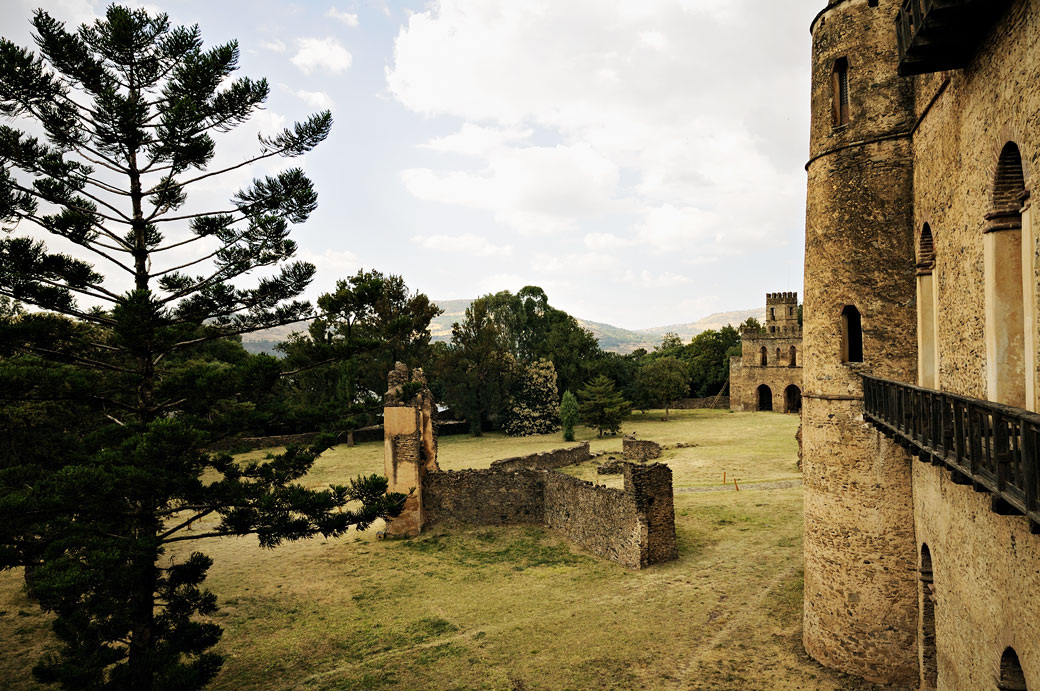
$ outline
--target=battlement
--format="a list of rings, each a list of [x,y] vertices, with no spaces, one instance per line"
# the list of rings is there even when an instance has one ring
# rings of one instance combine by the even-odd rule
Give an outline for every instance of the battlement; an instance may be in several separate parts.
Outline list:
[[[766,293],[766,305],[770,305],[785,304],[783,305],[792,304],[797,305],[798,301],[798,292],[788,292]]]

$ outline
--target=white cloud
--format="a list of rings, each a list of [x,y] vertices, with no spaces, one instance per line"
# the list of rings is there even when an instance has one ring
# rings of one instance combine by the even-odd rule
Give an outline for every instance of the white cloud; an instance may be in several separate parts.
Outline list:
[[[267,50],[278,53],[283,53],[288,49],[285,43],[279,39],[275,39],[272,41],[261,41],[260,43],[261,47]]]
[[[646,270],[636,271],[630,269],[626,269],[622,277],[626,283],[633,284],[645,288],[652,288],[673,287],[687,284],[692,281],[688,275],[671,272],[655,272]]]
[[[503,128],[487,127],[465,122],[459,131],[449,135],[435,138],[422,145],[423,148],[449,153],[454,153],[471,156],[486,156],[509,145],[518,143],[531,137],[533,130],[529,128]]]
[[[306,74],[318,71],[333,73],[340,73],[351,67],[352,57],[349,51],[336,39],[332,37],[324,38],[303,38],[297,40],[297,51],[290,61]]]
[[[778,31],[803,30],[803,17],[782,3],[759,3],[748,0],[623,0],[606,4],[592,0],[528,0],[520,4],[509,0],[433,0],[425,11],[412,14],[396,38],[394,60],[386,72],[388,91],[410,110],[429,115],[455,117],[463,121],[455,132],[430,140],[425,148],[472,157],[474,162],[457,161],[404,172],[407,188],[420,199],[489,210],[497,221],[525,233],[539,227],[554,232],[591,228],[595,218],[618,213],[636,221],[633,236],[659,252],[684,252],[683,260],[701,262],[754,251],[789,240],[801,225],[804,208],[804,173],[789,161],[802,159],[807,122],[790,122],[790,99],[804,97],[805,85],[792,82],[792,66],[804,63],[805,55],[763,60],[763,51],[748,51],[747,45],[770,45]],[[585,245],[594,250],[622,247],[628,242],[588,231]],[[756,21],[743,23],[744,41],[733,41],[734,21],[750,13]],[[531,146],[548,140],[556,146]]]
[[[294,92],[296,96],[313,108],[324,110],[332,110],[335,104],[329,95],[322,91],[313,91],[299,90]]]
[[[584,238],[584,244],[588,249],[601,251],[626,248],[636,244],[635,240],[609,233],[594,232],[586,234]]]
[[[413,237],[412,241],[427,249],[431,249],[460,254],[484,257],[493,256],[510,256],[513,252],[513,247],[509,245],[497,245],[486,239],[471,233],[466,233],[459,235],[446,235],[442,234],[426,236],[417,235]]]
[[[338,10],[334,7],[330,7],[326,15],[339,21],[351,28],[357,28],[359,25],[359,19],[357,14]]]
[[[548,274],[571,274],[575,272],[584,272],[591,271],[596,272],[605,271],[617,266],[619,261],[616,257],[608,254],[592,252],[583,252],[563,255],[542,253],[537,255],[532,267],[536,272]]]
[[[587,145],[579,144],[574,146],[506,148],[489,153],[486,167],[479,171],[436,171],[424,168],[404,170],[401,176],[406,188],[415,196],[424,200],[492,211],[498,221],[516,230],[530,234],[541,234],[566,231],[575,227],[579,219],[605,212],[610,209],[619,174],[614,164]]]

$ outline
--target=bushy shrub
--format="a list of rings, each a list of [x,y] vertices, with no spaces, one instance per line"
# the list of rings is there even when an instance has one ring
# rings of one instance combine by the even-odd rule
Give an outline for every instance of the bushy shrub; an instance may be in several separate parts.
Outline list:
[[[579,409],[577,400],[573,393],[568,390],[563,394],[560,410],[560,418],[563,429],[563,436],[565,441],[571,442],[575,440],[574,431],[574,426],[579,422]]]
[[[524,436],[550,433],[560,429],[560,407],[555,367],[552,362],[546,359],[542,359],[525,366],[519,365],[513,391],[510,397],[504,428],[505,432],[511,436]]]

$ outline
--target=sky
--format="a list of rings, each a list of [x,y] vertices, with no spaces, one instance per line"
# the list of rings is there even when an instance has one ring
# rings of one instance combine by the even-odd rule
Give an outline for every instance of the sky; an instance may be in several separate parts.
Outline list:
[[[335,122],[330,138],[299,162],[281,159],[238,171],[208,186],[192,202],[223,208],[232,193],[254,176],[301,164],[319,191],[319,209],[291,235],[319,272],[307,295],[312,299],[361,268],[402,275],[410,288],[444,301],[534,285],[544,288],[551,304],[581,318],[633,329],[694,321],[710,313],[763,306],[765,292],[801,290],[804,240],[805,174],[809,125],[809,23],[824,0],[437,0],[409,2],[378,0],[299,1],[169,0],[127,3],[167,13],[174,24],[199,24],[207,46],[237,38],[241,52],[239,76],[266,77],[273,88],[264,110],[237,131],[217,139],[218,161],[243,161],[256,147],[256,132],[275,132],[320,109],[331,109]],[[30,12],[39,6],[73,26],[101,15],[107,3],[88,0],[4,0],[0,5],[0,36],[31,46]]]

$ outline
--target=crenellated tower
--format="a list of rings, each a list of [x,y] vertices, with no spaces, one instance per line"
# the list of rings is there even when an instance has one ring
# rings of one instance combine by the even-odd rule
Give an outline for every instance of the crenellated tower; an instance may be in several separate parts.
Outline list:
[[[766,293],[766,332],[775,335],[798,335],[801,330],[798,323],[798,301],[797,292],[781,292],[777,293]]]
[[[916,367],[911,130],[914,124],[913,82],[897,75],[896,18],[900,0],[831,0],[812,22],[812,117],[808,174],[804,311],[803,434],[805,588],[804,641],[807,652],[821,663],[876,682],[908,683],[916,679],[917,574],[909,456],[870,427],[863,419],[861,372],[914,383]]]

